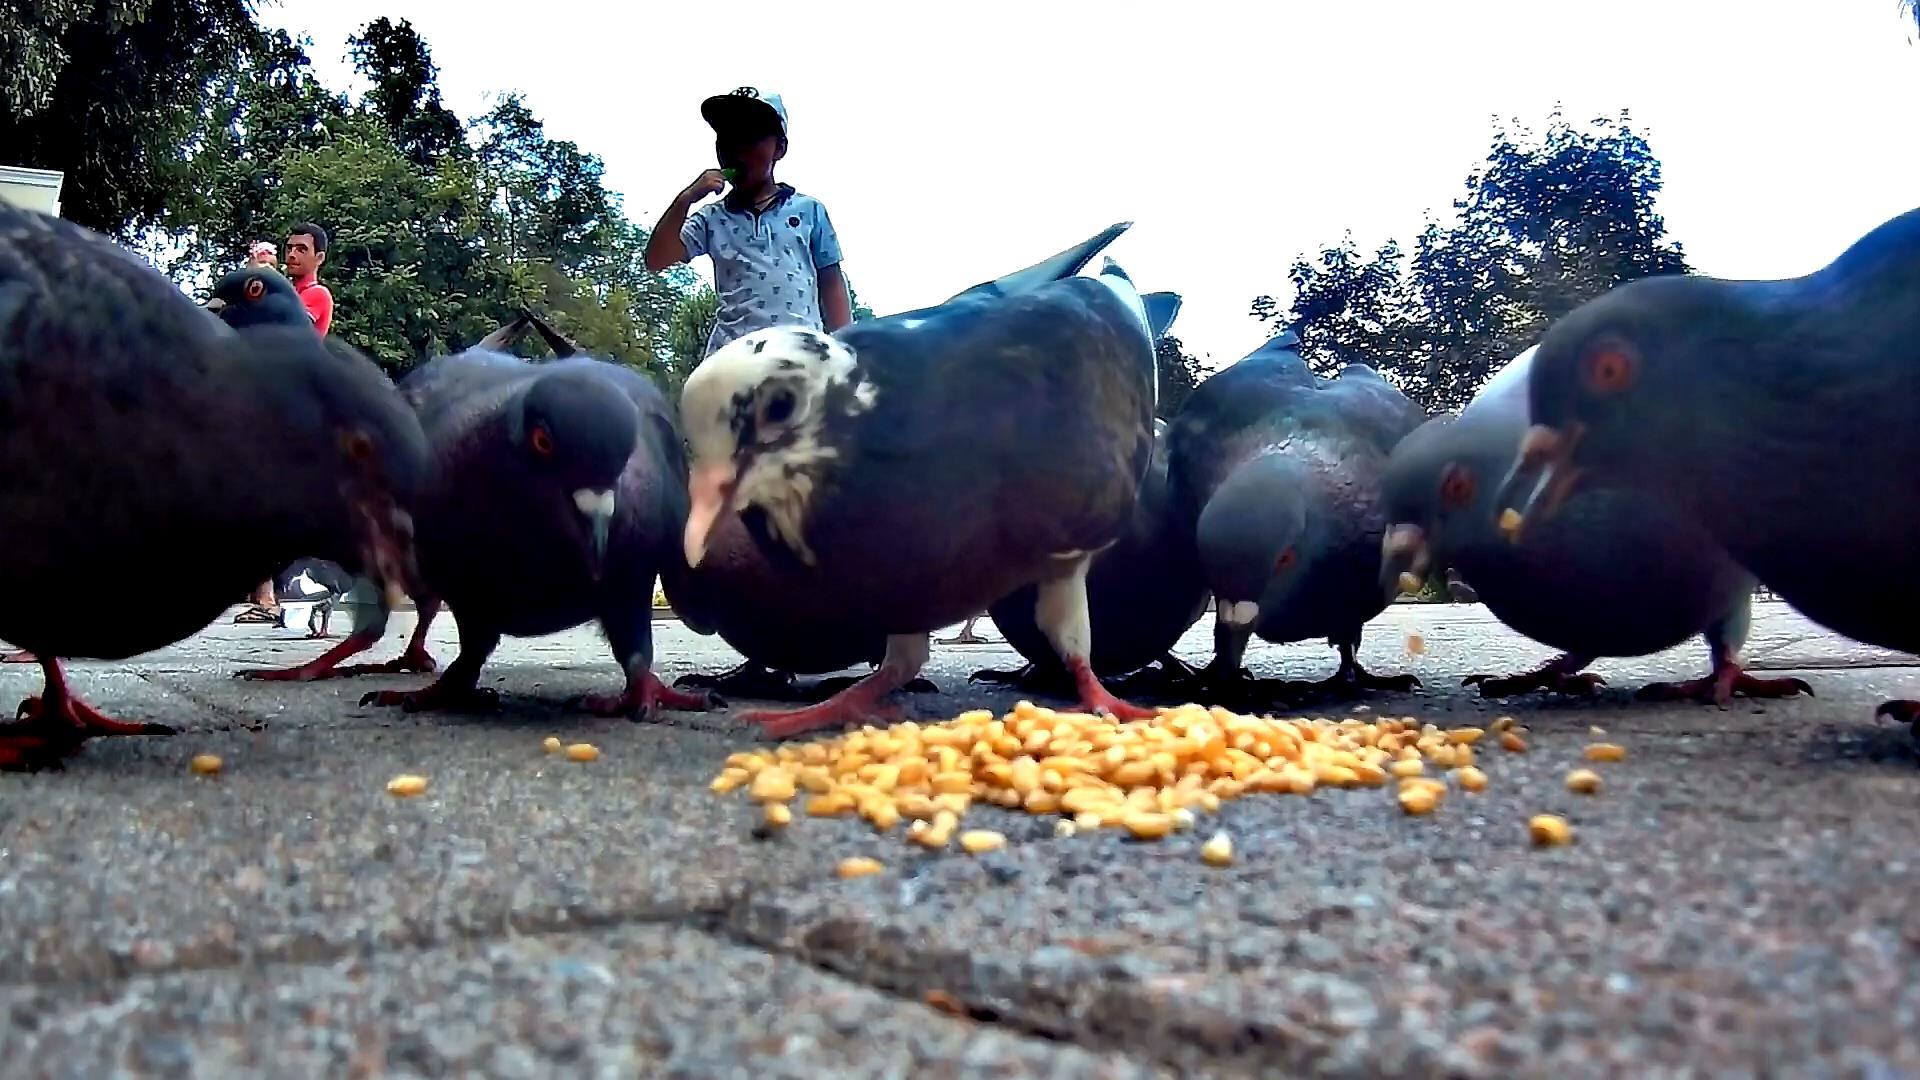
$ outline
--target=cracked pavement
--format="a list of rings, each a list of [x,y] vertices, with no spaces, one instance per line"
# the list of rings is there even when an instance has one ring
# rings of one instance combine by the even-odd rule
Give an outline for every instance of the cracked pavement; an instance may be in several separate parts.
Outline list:
[[[95,740],[60,773],[0,776],[0,1068],[4,1076],[1016,1076],[1574,1076],[1666,1073],[1895,1076],[1920,1073],[1919,854],[1903,825],[1920,794],[1908,733],[1871,717],[1883,697],[1920,692],[1911,659],[1836,638],[1771,602],[1759,606],[1747,657],[1757,670],[1802,673],[1818,697],[1712,706],[1631,703],[1640,682],[1701,674],[1704,646],[1596,666],[1611,682],[1596,701],[1526,697],[1493,704],[1458,686],[1464,674],[1524,670],[1551,655],[1468,605],[1397,605],[1370,626],[1362,660],[1372,671],[1416,673],[1425,691],[1368,698],[1368,710],[1457,726],[1511,714],[1532,729],[1529,753],[1482,752],[1486,793],[1452,792],[1430,818],[1405,817],[1386,788],[1240,798],[1165,842],[1138,843],[1108,830],[1056,840],[1051,820],[980,806],[965,822],[1006,832],[1010,846],[988,856],[925,852],[853,819],[806,819],[759,841],[751,802],[706,790],[722,760],[756,736],[724,711],[638,724],[565,713],[562,701],[619,677],[593,629],[503,644],[482,680],[504,696],[493,716],[412,715],[357,705],[366,689],[421,685],[419,675],[282,685],[233,680],[239,667],[298,662],[324,647],[293,631],[218,622],[196,638],[125,664],[74,664],[74,685],[109,714],[178,725],[175,738]],[[1009,706],[1022,695],[964,681],[967,673],[1016,661],[1000,644],[935,647],[928,673],[944,692],[903,699],[921,717]],[[655,624],[662,677],[732,666],[732,652],[669,621]],[[1565,790],[1594,724],[1629,750],[1594,797]],[[1332,671],[1332,650],[1307,644],[1250,650],[1255,674],[1309,679]],[[1526,818],[1561,813],[1576,830],[1570,847],[1531,848]],[[1235,837],[1231,868],[1204,867],[1197,847],[1220,826]],[[546,735],[598,745],[600,760],[574,764],[542,751]],[[850,854],[878,857],[884,873],[843,882],[833,867]],[[424,796],[395,800],[383,785],[403,771],[431,778]],[[37,668],[5,665],[0,696],[34,692]],[[442,666],[454,656],[454,620],[442,615],[432,640]],[[1203,663],[1211,634],[1204,619],[1179,652]],[[405,614],[371,659],[396,654],[413,619]],[[224,758],[219,776],[189,774],[199,752]]]

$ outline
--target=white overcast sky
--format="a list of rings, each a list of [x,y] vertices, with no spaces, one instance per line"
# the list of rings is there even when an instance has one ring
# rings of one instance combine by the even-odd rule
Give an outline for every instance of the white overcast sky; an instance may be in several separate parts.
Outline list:
[[[470,0],[280,0],[260,17],[310,39],[318,74],[336,90],[351,86],[345,38],[379,14],[409,19],[431,45],[448,105],[470,118],[498,91],[521,90],[550,132],[601,156],[633,219],[650,226],[674,194],[712,161],[712,136],[697,114],[700,97],[746,84],[782,93],[791,113],[791,150],[778,176],[824,201],[842,238],[847,271],[864,299],[883,314],[935,301],[1075,243],[1117,220],[1137,224],[1108,250],[1145,290],[1176,289],[1187,301],[1174,332],[1217,367],[1234,361],[1265,338],[1247,308],[1258,293],[1285,295],[1291,259],[1351,230],[1364,247],[1417,233],[1425,210],[1446,213],[1470,169],[1486,156],[1495,114],[1540,127],[1557,101],[1576,119],[1628,109],[1665,167],[1659,210],[1699,271],[1729,277],[1789,276],[1813,270],[1881,221],[1920,204],[1920,49],[1895,0],[1520,0],[1134,3],[1121,0],[977,0],[945,5],[841,0],[616,4],[555,0],[487,11]]]

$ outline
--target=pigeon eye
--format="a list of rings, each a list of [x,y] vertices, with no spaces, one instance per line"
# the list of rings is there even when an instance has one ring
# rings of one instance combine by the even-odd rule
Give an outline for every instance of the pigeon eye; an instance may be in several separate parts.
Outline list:
[[[262,298],[266,290],[265,283],[256,277],[247,281],[244,287],[244,296],[251,301],[257,301]]]
[[[373,439],[365,432],[357,430],[343,433],[340,438],[340,446],[343,453],[351,462],[364,463],[372,458],[374,451]]]
[[[1584,359],[1582,374],[1587,387],[1596,394],[1608,395],[1624,391],[1633,383],[1637,373],[1637,360],[1624,345],[1609,343],[1590,351]]]
[[[532,429],[529,441],[532,449],[537,455],[548,456],[554,452],[554,443],[551,434],[545,427],[537,426]]]
[[[1449,506],[1457,508],[1466,505],[1473,497],[1476,485],[1472,473],[1456,464],[1449,464],[1442,473],[1440,491],[1443,502]]]
[[[792,392],[784,388],[775,392],[768,400],[763,413],[765,422],[772,424],[785,423],[791,416],[795,406],[795,399]]]
[[[1274,572],[1282,572],[1293,566],[1297,560],[1295,548],[1289,547],[1279,554],[1274,564]]]

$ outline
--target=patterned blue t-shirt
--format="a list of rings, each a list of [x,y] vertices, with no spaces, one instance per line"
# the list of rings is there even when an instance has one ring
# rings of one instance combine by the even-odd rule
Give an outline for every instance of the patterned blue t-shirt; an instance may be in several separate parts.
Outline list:
[[[728,342],[757,330],[777,325],[802,325],[824,330],[817,279],[817,271],[841,263],[840,245],[827,212],[819,201],[782,184],[775,202],[761,213],[731,210],[721,199],[702,206],[689,215],[680,234],[690,260],[704,254],[712,256],[719,315],[706,349],[708,355]]]

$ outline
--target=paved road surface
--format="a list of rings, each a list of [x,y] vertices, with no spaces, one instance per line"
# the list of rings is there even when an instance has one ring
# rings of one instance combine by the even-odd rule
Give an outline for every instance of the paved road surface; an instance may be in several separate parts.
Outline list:
[[[96,741],[62,774],[0,777],[0,1068],[5,1076],[710,1076],[1649,1075],[1680,1067],[1733,1075],[1920,1075],[1920,848],[1912,838],[1920,781],[1904,732],[1870,718],[1881,697],[1920,688],[1900,659],[1830,637],[1778,605],[1764,605],[1749,654],[1757,665],[1802,671],[1820,697],[1729,708],[1634,706],[1624,693],[1643,679],[1697,674],[1699,644],[1641,662],[1602,664],[1618,692],[1597,703],[1527,700],[1491,707],[1457,689],[1461,674],[1526,666],[1548,655],[1470,607],[1396,607],[1371,629],[1365,661],[1425,678],[1429,693],[1374,699],[1372,709],[1462,725],[1509,712],[1534,728],[1532,753],[1482,755],[1492,788],[1412,820],[1380,789],[1242,798],[1221,809],[1240,856],[1229,870],[1203,867],[1196,848],[1216,824],[1152,845],[1101,832],[1057,841],[1047,820],[985,808],[967,818],[1013,838],[1004,853],[929,855],[852,820],[802,820],[773,841],[751,839],[752,806],[705,790],[721,759],[754,737],[726,715],[674,716],[655,726],[563,716],[559,701],[617,677],[591,630],[506,645],[489,671],[506,704],[493,718],[417,717],[356,706],[363,691],[412,677],[273,688],[230,679],[236,667],[301,660],[318,650],[290,631],[226,625],[128,665],[79,665],[75,681],[106,711],[183,726],[176,739]],[[1015,699],[965,686],[967,671],[1013,662],[1004,648],[937,646],[931,673],[950,693],[912,700],[929,717]],[[1593,724],[1631,751],[1596,798],[1568,794],[1562,783]],[[668,678],[735,662],[718,643],[661,623],[659,653]],[[1315,677],[1332,669],[1330,649],[1256,649],[1259,673]],[[1566,849],[1531,849],[1523,823],[1539,811],[1566,814],[1578,836]],[[541,752],[547,734],[599,744],[599,762],[569,765]],[[887,873],[840,882],[832,868],[853,853],[882,858]],[[426,796],[396,801],[382,787],[400,771],[432,777]],[[5,667],[0,692],[9,703],[38,685],[34,668]],[[191,777],[186,761],[204,751],[225,757],[222,776]],[[436,653],[452,658],[453,626],[443,619]],[[1205,659],[1205,623],[1181,651]],[[1403,650],[1414,628],[1428,645],[1417,659]]]

